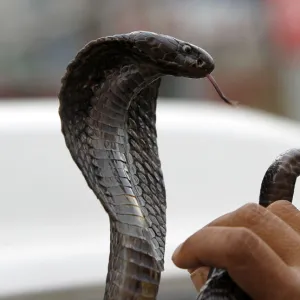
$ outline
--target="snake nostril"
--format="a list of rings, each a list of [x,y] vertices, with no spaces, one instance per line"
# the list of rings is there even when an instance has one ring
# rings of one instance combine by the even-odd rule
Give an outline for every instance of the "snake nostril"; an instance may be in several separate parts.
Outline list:
[[[197,66],[200,67],[204,66],[205,64],[205,63],[202,59],[198,58],[200,59],[197,59]]]

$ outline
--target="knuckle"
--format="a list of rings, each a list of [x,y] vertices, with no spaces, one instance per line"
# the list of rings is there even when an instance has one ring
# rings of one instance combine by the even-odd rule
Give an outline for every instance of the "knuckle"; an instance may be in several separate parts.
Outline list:
[[[296,232],[300,233],[300,211],[290,202],[285,200],[281,200],[273,203],[268,207],[268,210],[275,216],[276,216],[288,225],[293,228]]]
[[[294,205],[290,202],[285,200],[280,200],[271,204],[267,209],[273,213],[277,215],[285,214],[293,212],[295,209]]]
[[[232,230],[228,236],[228,249],[226,254],[228,261],[232,264],[243,264],[246,258],[253,253],[259,244],[259,240],[255,234],[250,230],[244,227],[237,227]]]
[[[248,203],[240,208],[237,212],[240,218],[244,221],[245,225],[251,227],[261,223],[265,218],[265,217],[268,212],[266,209],[258,204],[254,203]]]

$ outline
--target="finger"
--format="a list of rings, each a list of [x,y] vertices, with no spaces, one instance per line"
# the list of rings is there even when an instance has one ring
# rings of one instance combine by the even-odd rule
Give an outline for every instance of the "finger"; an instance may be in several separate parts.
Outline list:
[[[291,202],[284,200],[280,200],[273,203],[269,206],[268,205],[267,210],[271,211],[272,213],[276,215],[291,227],[299,234],[300,234],[300,212]]]
[[[274,251],[261,239],[251,231],[245,228],[215,227],[210,226],[203,228],[187,239],[173,255],[172,259],[176,266],[180,268],[196,268],[202,266],[211,266],[226,269],[234,281],[246,292],[255,299],[270,299],[284,289],[287,280],[290,276],[289,269]]]
[[[219,226],[240,227],[244,227],[249,229],[257,235],[269,245],[286,263],[290,264],[294,263],[295,259],[299,261],[300,243],[300,237],[296,231],[295,231],[280,218],[265,208],[257,204],[252,203],[243,206],[240,208],[215,220],[206,226]]]
[[[199,292],[202,286],[206,283],[210,269],[209,267],[201,267],[199,268],[198,268],[193,271],[190,276],[193,283],[197,291]]]

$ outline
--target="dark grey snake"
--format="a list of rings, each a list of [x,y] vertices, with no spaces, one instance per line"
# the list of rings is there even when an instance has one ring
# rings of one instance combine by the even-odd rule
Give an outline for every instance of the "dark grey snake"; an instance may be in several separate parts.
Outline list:
[[[140,31],[101,38],[91,42],[81,50],[67,68],[59,95],[60,104],[59,113],[61,118],[62,130],[68,148],[72,157],[84,176],[88,185],[93,191],[110,217],[111,241],[107,280],[104,299],[123,300],[127,299],[138,300],[151,300],[156,299],[159,287],[160,279],[164,266],[164,258],[166,227],[166,197],[162,171],[158,153],[156,127],[156,104],[161,78],[166,75],[180,76],[192,78],[208,77],[214,68],[214,62],[210,55],[202,49],[189,43],[164,35]],[[279,199],[292,200],[295,182],[300,170],[300,150],[290,150],[275,161],[269,169],[263,179],[260,196],[260,204],[265,206]],[[199,294],[198,299],[250,299],[230,278],[225,270],[212,269],[208,281]]]

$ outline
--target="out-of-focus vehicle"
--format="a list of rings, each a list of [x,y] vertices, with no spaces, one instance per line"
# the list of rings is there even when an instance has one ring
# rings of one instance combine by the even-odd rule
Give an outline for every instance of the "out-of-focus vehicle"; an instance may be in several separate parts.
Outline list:
[[[60,122],[58,114],[58,101],[49,98],[49,101],[37,100],[25,102],[4,101],[0,103],[0,270],[0,299],[29,299],[101,299],[106,275],[109,249],[109,226],[108,217],[101,205],[87,185],[78,168],[72,160],[60,131]],[[213,219],[248,202],[258,202],[260,183],[267,168],[277,155],[290,148],[300,146],[300,125],[274,116],[250,110],[205,102],[198,103],[181,101],[181,104],[160,99],[157,111],[158,142],[167,193],[167,236],[165,265],[159,299],[194,299],[196,294],[189,279],[188,273],[173,266],[171,256],[176,246],[191,234]]]

